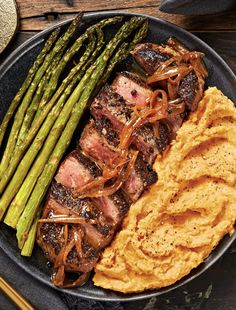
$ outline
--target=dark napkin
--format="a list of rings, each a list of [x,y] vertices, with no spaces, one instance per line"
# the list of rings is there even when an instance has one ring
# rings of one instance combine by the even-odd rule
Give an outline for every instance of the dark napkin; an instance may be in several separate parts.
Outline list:
[[[176,14],[197,15],[212,14],[236,8],[236,1],[234,0],[161,0],[159,9],[164,12],[169,13]]]

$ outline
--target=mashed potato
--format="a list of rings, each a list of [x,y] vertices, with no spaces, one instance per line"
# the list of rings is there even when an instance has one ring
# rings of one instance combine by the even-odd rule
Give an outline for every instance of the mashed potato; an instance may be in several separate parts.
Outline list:
[[[158,181],[145,196],[132,206],[123,224],[123,228],[117,235],[114,241],[104,252],[100,261],[96,267],[93,280],[96,286],[127,293],[159,288],[173,284],[200,264],[211,252],[225,234],[232,234],[234,230],[233,226],[236,218],[236,109],[231,101],[215,88],[208,88],[196,112],[192,113],[188,121],[183,124],[169,150],[161,157],[157,158],[154,167],[158,174]]]

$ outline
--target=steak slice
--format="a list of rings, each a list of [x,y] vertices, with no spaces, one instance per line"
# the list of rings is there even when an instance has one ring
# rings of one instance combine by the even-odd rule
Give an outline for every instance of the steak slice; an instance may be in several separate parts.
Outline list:
[[[145,107],[150,100],[152,96],[153,92],[152,91],[142,79],[136,74],[128,72],[124,72],[118,73],[115,79],[112,84],[112,86],[116,93],[117,93],[124,98],[127,102],[136,106],[143,107]]]
[[[68,240],[65,240],[64,233],[65,228],[65,224],[57,223],[51,223],[39,223],[37,231],[37,241],[39,245],[42,249],[46,256],[51,262],[55,264],[57,258],[61,251],[63,251],[65,245],[69,243],[74,236],[72,234],[78,233],[78,235],[81,234],[81,226],[76,224],[68,225]],[[82,255],[80,256],[75,252],[75,247],[73,247],[68,254],[66,262],[64,263],[65,271],[72,272],[89,272],[93,268],[99,257],[99,253],[92,244],[87,242],[86,238],[83,238],[81,246],[82,248]],[[60,204],[52,199],[48,199],[46,203],[42,217],[43,219],[48,218],[55,216],[61,215],[61,213],[51,211],[60,208]],[[96,240],[98,234],[93,236],[92,238]],[[83,229],[83,236],[84,234],[84,227]]]
[[[203,86],[202,89],[199,89],[200,85],[199,84],[199,80],[196,74],[193,70],[184,77],[181,81],[178,89],[178,93],[181,98],[182,98],[189,110],[194,111],[197,107],[198,103],[202,97],[203,93]],[[199,90],[199,95],[197,95],[197,94]]]
[[[166,45],[160,45],[149,43],[140,44],[136,46],[132,53],[135,59],[144,70],[150,75],[151,75],[159,68],[161,64],[169,59],[174,56],[179,56],[183,57],[182,61],[186,63],[191,64],[191,58],[198,57],[198,65],[202,70],[204,67],[204,65],[200,57],[201,57],[199,53],[195,52],[191,52],[184,46],[174,38],[169,38],[166,43]],[[202,74],[196,74],[195,69],[191,71],[191,72],[184,76],[177,87],[176,95],[180,96],[180,98],[184,101],[186,105],[189,110],[194,111],[197,107],[198,103],[202,97],[204,88],[204,80],[208,74],[206,72]],[[157,83],[167,90],[167,80],[162,80]],[[189,51],[191,53],[191,57],[185,57]],[[170,65],[175,66],[177,65],[174,62]],[[180,119],[177,120],[180,122]]]
[[[115,126],[113,127],[121,131],[124,124],[126,124],[131,118],[133,111],[133,105],[125,101],[123,97],[116,93],[112,87],[106,84],[99,93],[91,105],[90,110],[91,113],[95,119],[99,119],[105,117]]]
[[[133,202],[137,201],[143,192],[145,190],[151,185],[157,181],[157,175],[155,171],[152,168],[143,158],[140,154],[139,154],[135,163],[134,169],[126,181],[123,186],[124,191],[127,193]]]
[[[164,151],[170,143],[171,141],[171,131],[166,123],[162,122],[159,122],[159,136],[160,137],[156,138],[156,143],[158,150],[160,153]]]
[[[157,125],[158,127],[158,131],[159,137],[157,137],[154,131],[154,125],[153,125],[149,123],[142,126],[137,132],[136,136],[133,141],[133,145],[135,145],[142,153],[144,155],[145,161],[151,164],[153,163],[158,153],[160,153],[164,151],[167,146],[170,142],[171,136],[171,132],[168,126],[163,122],[159,121]]]
[[[168,45],[166,46],[150,43],[145,43],[141,44],[138,44],[131,53],[139,65],[150,75],[151,75],[157,70],[161,63],[165,62],[173,56],[175,56],[179,55],[179,53],[175,51],[170,47]]]
[[[66,264],[64,261],[64,267],[66,272],[87,272],[91,271],[98,259],[101,250],[110,243],[115,231],[120,224],[129,208],[130,204],[123,194],[121,190],[108,197],[102,197],[94,200],[89,198],[82,199],[73,197],[70,189],[61,184],[53,182],[43,211],[42,219],[60,218],[60,216],[78,218],[84,221],[79,224],[68,224],[68,241],[64,237],[65,224],[61,223],[39,223],[37,234],[37,241],[48,259],[55,264],[59,254],[64,250],[64,246],[72,241],[76,234],[82,236],[81,241],[82,256],[79,256],[75,246],[73,246],[67,256]]]
[[[103,136],[111,146],[118,147],[118,146],[120,142],[120,138],[119,134],[115,129],[111,121],[106,117],[102,115],[101,114],[101,118],[98,118],[94,120],[94,125],[99,134]]]
[[[38,229],[37,240],[39,244],[50,261],[55,262],[58,255],[65,245],[66,242],[68,244],[73,237],[72,233],[82,236],[82,242],[81,246],[83,251],[82,257],[80,257],[76,251],[75,246],[71,249],[66,262],[64,265],[66,271],[87,272],[91,270],[98,258],[101,249],[105,247],[110,242],[114,232],[114,227],[109,219],[104,216],[93,199],[87,198],[82,199],[73,197],[71,190],[63,185],[53,182],[49,192],[48,198],[44,208],[42,219],[47,219],[63,217],[76,218],[80,219],[80,224],[68,224],[69,236],[68,241],[64,240],[64,234],[65,224],[61,223],[39,223]]]
[[[109,221],[99,209],[96,204],[94,200],[89,198],[74,198],[70,189],[62,185],[54,182],[49,193],[49,200],[53,200],[68,210],[76,214],[87,222],[90,220],[96,221],[92,226],[96,228],[101,235],[99,239],[104,239],[104,237],[109,239],[110,231],[112,230]],[[105,240],[99,240],[99,244],[103,244]],[[86,229],[91,224],[84,224]],[[95,239],[99,236],[93,231],[96,234]]]
[[[99,133],[95,126],[95,124],[94,120],[90,120],[88,124],[85,127],[81,136],[80,141],[80,146],[86,154],[95,160],[102,163],[107,164],[118,161],[118,157],[117,153],[113,150],[111,145],[109,145],[105,138],[101,135]]]
[[[131,203],[131,201],[126,197],[121,189],[120,189],[112,195],[108,196],[100,197],[96,199],[96,202],[99,208],[107,218],[110,218],[115,226],[119,226],[124,217],[128,211]]]
[[[80,150],[75,150],[69,154],[60,166],[59,170],[55,178],[56,181],[61,184],[70,188],[73,187],[80,187],[91,181],[94,178],[101,175],[101,171],[96,164],[87,157],[83,155]]]
[[[91,112],[95,119],[92,127],[96,129],[96,133],[91,129],[86,128],[82,136],[82,142],[79,142],[81,146],[89,156],[93,155],[96,160],[101,160],[101,153],[103,158],[103,162],[105,162],[110,158],[114,160],[115,155],[111,148],[119,145],[120,138],[119,140],[120,134],[124,126],[132,117],[134,105],[131,105],[125,100],[121,96],[117,95],[113,89],[107,85],[101,91],[98,96],[91,105]],[[161,149],[158,148],[159,143],[156,143],[156,138],[154,134],[152,124],[146,124],[139,129],[133,137],[132,144],[145,155],[146,161],[152,164],[157,154]],[[99,148],[91,146],[94,144],[99,145]],[[105,138],[107,143],[104,143],[102,136]],[[116,98],[119,98],[116,105]],[[110,150],[106,149],[109,145]]]

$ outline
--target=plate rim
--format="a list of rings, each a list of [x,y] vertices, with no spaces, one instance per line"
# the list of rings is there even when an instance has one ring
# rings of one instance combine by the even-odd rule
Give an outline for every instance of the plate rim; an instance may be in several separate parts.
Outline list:
[[[54,286],[51,282],[41,278],[39,274],[34,274],[27,268],[27,264],[23,264],[17,260],[8,248],[3,247],[1,244],[5,242],[0,237],[0,247],[7,256],[18,266],[35,279],[59,292],[69,294],[76,297],[99,301],[120,302],[124,302],[141,300],[162,295],[180,287],[188,283],[194,279],[197,278],[213,265],[227,250],[236,239],[236,230],[231,236],[227,235],[222,239],[216,247],[216,250],[224,238],[230,239],[227,242],[216,256],[212,258],[211,257],[215,250],[197,267],[190,272],[187,276],[182,278],[173,284],[169,286],[154,290],[149,290],[141,292],[129,294],[123,294],[115,291],[111,291],[115,294],[120,296],[111,297],[103,296],[100,297],[96,296],[89,296],[88,293],[76,291],[79,288],[67,289],[61,289]],[[236,76],[231,68],[219,54],[210,46],[192,33],[164,19],[145,14],[106,10],[108,11],[101,11],[89,13],[84,13],[83,18],[96,17],[105,18],[118,15],[127,16],[143,16],[154,22],[158,22],[164,25],[171,26],[175,32],[175,30],[188,37],[189,40],[191,36],[197,43],[201,45],[213,55],[220,62],[223,67],[227,68],[229,75],[229,79],[233,79],[236,86]],[[45,36],[50,33],[55,29],[71,22],[75,18],[71,18],[64,21],[62,21],[54,25],[39,32],[28,39],[16,48],[4,61],[0,66],[0,80],[8,70],[8,66],[13,64],[18,61],[19,58],[41,42],[45,41]],[[210,257],[212,259],[207,263],[207,267],[197,271],[197,269],[203,265]],[[30,43],[34,43],[31,46]],[[143,294],[140,296],[137,294]]]

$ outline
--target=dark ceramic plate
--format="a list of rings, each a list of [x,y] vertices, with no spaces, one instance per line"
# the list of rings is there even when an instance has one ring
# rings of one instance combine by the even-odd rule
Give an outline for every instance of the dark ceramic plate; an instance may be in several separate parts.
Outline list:
[[[198,50],[205,54],[205,61],[209,74],[207,86],[216,86],[220,89],[231,99],[236,103],[236,79],[232,71],[220,57],[210,47],[190,33],[181,29],[174,25],[159,19],[148,17],[149,21],[149,31],[147,41],[154,42],[162,42],[170,36],[174,36],[186,45],[190,49]],[[25,76],[32,63],[42,46],[44,41],[55,27],[40,33],[29,40],[16,50],[5,62],[0,68],[0,120],[3,116],[11,100],[24,79]],[[97,300],[116,301],[138,300],[163,294],[192,280],[209,268],[227,249],[235,239],[236,232],[231,237],[226,236],[208,258],[199,267],[194,270],[187,276],[173,285],[166,288],[153,291],[148,291],[136,294],[121,294],[111,291],[102,289],[94,286],[91,279],[82,287],[71,289],[65,289],[61,291],[80,297],[88,298]],[[46,262],[39,248],[36,246],[31,258],[27,258],[21,257],[17,247],[15,236],[15,232],[1,222],[0,227],[0,246],[9,256],[13,261],[33,276],[47,285],[53,287],[50,281],[50,274],[51,270],[47,267]],[[119,14],[112,12],[103,12],[101,13],[85,15],[84,20],[86,26],[101,19]],[[60,26],[64,29],[68,22],[63,22]],[[115,27],[109,29],[109,35],[115,31]],[[128,17],[132,14],[123,14]]]

